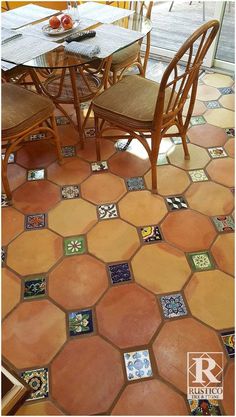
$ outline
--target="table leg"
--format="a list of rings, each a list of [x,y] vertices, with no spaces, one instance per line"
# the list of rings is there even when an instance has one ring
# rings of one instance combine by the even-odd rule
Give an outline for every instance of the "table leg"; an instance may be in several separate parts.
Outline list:
[[[74,101],[74,106],[76,114],[79,137],[80,147],[82,150],[84,146],[84,132],[82,128],[81,111],[80,106],[80,102],[77,86],[76,67],[70,67],[69,69],[71,81],[72,88]]]

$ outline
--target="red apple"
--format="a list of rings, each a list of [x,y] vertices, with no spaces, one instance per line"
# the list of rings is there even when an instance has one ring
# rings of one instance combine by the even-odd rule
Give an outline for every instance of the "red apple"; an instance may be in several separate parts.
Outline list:
[[[67,30],[72,28],[73,26],[73,22],[70,16],[65,16],[65,17],[61,19],[61,23],[64,29]]]
[[[59,27],[61,23],[57,16],[52,16],[49,21],[49,24],[51,28],[56,29]]]
[[[64,21],[64,18],[68,18],[72,20],[71,16],[67,14],[64,14],[61,18],[61,23],[63,19]]]

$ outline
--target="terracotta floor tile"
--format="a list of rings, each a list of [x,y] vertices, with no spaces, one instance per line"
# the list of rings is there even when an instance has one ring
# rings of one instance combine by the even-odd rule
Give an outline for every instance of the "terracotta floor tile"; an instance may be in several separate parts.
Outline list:
[[[118,219],[108,220],[98,223],[87,235],[88,247],[88,251],[96,256],[102,260],[106,262],[114,262],[120,260],[128,260],[133,254],[140,244],[138,234],[135,228],[123,221]]]
[[[219,101],[220,104],[224,107],[230,110],[234,110],[235,100],[235,95],[233,94],[229,94],[222,96]]]
[[[2,210],[2,245],[6,245],[24,230],[24,216],[12,207],[7,207]]]
[[[28,169],[35,169],[39,167],[46,167],[57,159],[56,147],[51,144],[46,140],[41,140],[37,142],[30,142],[24,145],[17,153],[17,163]]]
[[[50,165],[47,170],[48,178],[49,179],[57,184],[61,185],[70,184],[68,185],[74,184],[78,184],[87,178],[90,174],[90,168],[89,164],[83,161],[78,158],[70,158],[70,161],[66,162],[62,165],[60,165],[56,162]]]
[[[233,275],[234,273],[234,233],[228,233],[230,234],[226,234],[218,236],[211,249],[213,255],[219,268],[223,270],[225,272]]]
[[[21,290],[21,280],[7,268],[3,268],[2,271],[2,318],[4,318],[16,305],[20,300]]]
[[[224,379],[225,386],[226,388],[224,391],[224,398],[222,402],[226,415],[235,415],[235,377],[234,362],[230,362],[225,374]]]
[[[221,146],[226,142],[227,136],[224,130],[224,129],[208,124],[203,124],[205,125],[200,125],[191,127],[188,131],[188,137],[190,141],[191,142],[197,145],[208,148],[208,147]]]
[[[203,115],[204,113],[207,109],[204,103],[200,101],[196,100],[194,106],[192,116],[196,116]],[[189,107],[190,100],[186,100],[186,103],[183,110],[183,115],[186,116],[187,116],[187,112]]]
[[[106,412],[109,408],[122,387],[124,380],[121,361],[121,355],[117,350],[98,336],[82,338],[68,342],[60,353],[53,362],[51,367],[52,395],[63,408],[71,415],[88,415],[102,413]]]
[[[134,257],[132,261],[132,265],[134,276],[136,282],[157,294],[168,292],[178,291],[182,289],[183,286],[189,277],[191,272],[184,253],[165,243],[159,243],[142,247]]]
[[[76,131],[72,125],[68,125],[62,125],[58,126],[58,130],[59,134],[60,142],[62,146],[66,146],[75,145],[77,144],[79,140],[79,136],[77,131]]]
[[[93,174],[81,185],[81,189],[82,197],[96,204],[108,203],[115,202],[121,198],[126,192],[126,188],[125,185],[124,180],[112,174],[108,173],[100,173],[98,174]]]
[[[49,228],[55,231],[63,236],[67,236],[86,233],[97,221],[97,216],[96,207],[82,199],[73,199],[60,202],[57,206],[49,212],[48,218],[48,222]]]
[[[204,76],[203,80],[205,84],[215,87],[229,87],[233,85],[233,79],[229,76],[217,73],[211,73],[213,74],[208,74]]]
[[[148,344],[151,338],[161,323],[161,316],[156,301],[155,297],[145,290],[134,284],[128,284],[111,288],[100,301],[96,308],[98,327],[100,333],[121,348],[125,348],[140,345]]]
[[[139,191],[135,192],[129,193],[119,202],[120,215],[123,219],[130,222],[136,226],[149,225],[156,224],[160,222],[167,212],[167,209],[163,198],[159,196],[152,194],[148,191]]]
[[[189,307],[193,315],[198,318],[203,322],[219,330],[226,328],[234,327],[234,282],[233,278],[220,271],[216,270],[214,271],[206,271],[195,273],[185,289],[185,293]]]
[[[157,380],[148,380],[150,381],[141,382],[136,384],[128,385],[125,389],[112,411],[111,415],[127,415],[125,416],[136,415],[146,416],[153,415],[157,416],[160,415],[176,415],[180,416],[189,414],[183,397],[161,381]]]
[[[221,127],[224,128],[230,127],[234,127],[234,113],[233,111],[222,108],[218,109],[208,110],[204,115],[205,118],[207,122],[215,126]]]
[[[231,158],[221,158],[223,159],[218,159],[214,160],[208,165],[207,170],[207,171],[209,175],[212,180],[217,182],[228,187],[233,187],[234,185],[234,169],[235,163],[233,159]]]
[[[29,181],[17,189],[13,194],[13,200],[14,206],[25,214],[41,213],[45,213],[57,203],[60,199],[60,190],[57,186],[46,180],[39,181]]]
[[[168,166],[161,166],[157,168],[157,184],[158,194],[165,195],[178,194],[182,194],[186,189],[189,186],[190,182],[188,175],[182,170],[173,166],[166,165]],[[151,170],[145,175],[145,179],[148,189],[151,189]]]
[[[16,164],[8,164],[7,173],[9,183],[11,191],[15,190],[18,187],[23,184],[26,180],[26,170],[18,165]],[[4,186],[3,189],[4,191]]]
[[[200,85],[198,86],[197,95],[197,99],[203,101],[207,101],[216,100],[220,97],[220,93],[218,89],[214,87],[205,85]]]
[[[187,376],[186,374],[187,370],[186,362],[187,352],[223,352],[224,355],[223,347],[220,342],[217,333],[194,319],[189,318],[179,320],[171,321],[164,324],[153,345],[154,354],[156,359],[157,367],[160,374],[164,379],[173,384],[184,393],[186,392]],[[171,346],[171,349],[167,349],[166,346]]]
[[[46,272],[51,268],[62,255],[62,239],[51,231],[47,230],[41,230],[39,231],[35,231],[25,232],[18,237],[8,246],[7,261],[8,265],[17,272],[22,275],[30,275],[30,274]]]
[[[96,149],[95,140],[93,139],[87,139],[85,142],[83,151],[78,149],[77,153],[80,157],[90,162],[93,162],[97,160],[96,155]],[[103,139],[100,146],[101,148],[101,154],[102,160],[106,160],[112,155],[115,153],[115,149],[114,144],[112,141]]]
[[[64,415],[52,402],[47,400],[48,401],[42,401],[34,403],[25,403],[19,408],[15,414],[16,415],[27,415],[32,416],[36,415],[41,416],[45,416]]]
[[[233,158],[235,157],[235,140],[236,139],[232,138],[228,140],[224,146],[225,149],[228,155]]]
[[[109,164],[111,172],[119,176],[124,177],[126,178],[131,177],[141,176],[145,174],[150,167],[150,163],[148,158],[146,155],[146,158],[141,158],[126,151],[127,152],[119,152],[110,159]]]
[[[36,302],[34,301],[20,304],[3,322],[2,331],[2,354],[15,366],[19,369],[28,367],[41,366],[48,363],[66,340],[65,315],[60,309],[47,300],[41,300]]]
[[[228,189],[221,185],[209,181],[204,183],[195,183],[190,186],[185,195],[186,198],[190,207],[209,216],[213,216],[226,214],[230,214],[233,209],[234,204],[232,192]]]
[[[206,165],[210,160],[210,158],[206,150],[197,146],[192,144],[188,144],[188,148],[190,156],[190,160],[185,160],[184,158],[184,154],[183,147],[180,145],[175,146],[175,148],[168,153],[168,157],[171,163],[172,164],[178,166],[178,167],[186,170],[204,168]]]
[[[216,235],[216,231],[211,222],[207,217],[199,213],[197,213],[191,210],[180,210],[168,214],[161,226],[162,231],[166,240],[176,246],[180,249],[186,252],[198,251],[199,250],[206,249],[210,246]]]
[[[108,280],[105,265],[101,262],[89,255],[80,255],[82,256],[69,257],[65,258],[49,275],[49,283],[48,285],[50,297],[55,300],[66,309],[77,309],[91,306],[96,303],[108,286]]]

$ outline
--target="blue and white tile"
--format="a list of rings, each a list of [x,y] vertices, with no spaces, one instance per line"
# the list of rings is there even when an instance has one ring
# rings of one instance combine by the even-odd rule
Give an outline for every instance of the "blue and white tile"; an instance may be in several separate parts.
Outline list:
[[[143,350],[137,351],[124,353],[124,357],[126,373],[128,381],[136,380],[150,377],[153,375],[151,363],[149,353],[150,352],[146,349],[147,350]]]
[[[178,294],[173,294],[167,295],[160,297],[160,300],[163,311],[164,317],[169,319],[170,318],[174,318],[183,316],[187,315],[187,309],[182,296],[179,292]]]

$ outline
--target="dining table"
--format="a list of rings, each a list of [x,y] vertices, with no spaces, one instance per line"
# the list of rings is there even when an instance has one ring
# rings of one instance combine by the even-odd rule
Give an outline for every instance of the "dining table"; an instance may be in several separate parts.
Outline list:
[[[44,33],[42,29],[49,22],[48,17],[37,20],[37,13],[33,22],[24,24],[19,28],[12,28],[16,33],[20,33],[23,39],[12,40],[7,44],[6,53],[2,52],[2,68],[3,76],[8,80],[12,71],[20,67],[27,71],[31,78],[36,91],[51,98],[56,106],[70,121],[78,132],[78,144],[82,149],[84,145],[84,129],[91,106],[89,107],[86,118],[82,121],[81,103],[89,102],[105,88],[108,88],[109,73],[113,54],[131,45],[135,42],[140,42],[152,30],[152,23],[147,17],[135,11],[118,11],[116,7],[104,5],[89,1],[87,8],[85,3],[78,7],[76,29],[72,30],[74,35],[82,30],[96,30],[96,37],[79,42],[85,46],[100,45],[100,50],[97,56],[90,57],[84,54],[68,52],[66,40],[70,33],[54,37]],[[24,62],[20,62],[31,55],[29,50],[18,54],[12,54],[10,46],[14,47],[13,43],[25,40],[31,43],[32,52],[36,43],[40,50],[46,42],[52,44],[45,52]],[[63,106],[63,104],[73,104],[75,110],[76,124]],[[49,13],[61,16],[63,11],[54,10]],[[14,21],[14,17],[10,17],[10,22]],[[96,14],[96,6],[100,11]]]

